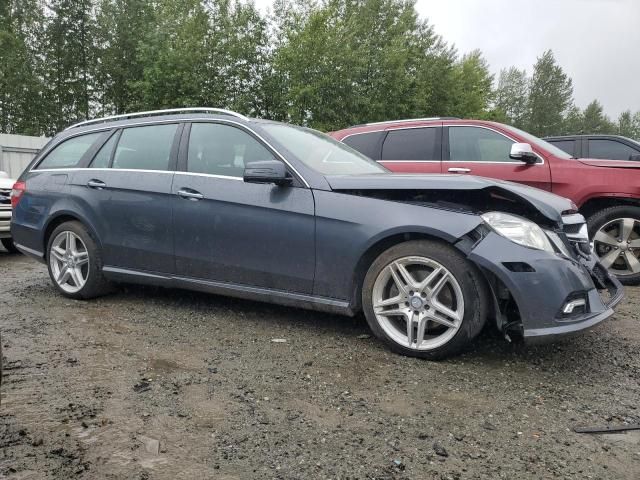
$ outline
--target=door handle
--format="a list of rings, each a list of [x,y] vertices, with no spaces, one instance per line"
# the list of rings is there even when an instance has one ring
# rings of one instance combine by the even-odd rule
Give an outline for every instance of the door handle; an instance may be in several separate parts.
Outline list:
[[[106,188],[106,184],[105,183],[101,181],[96,179],[93,179],[88,181],[87,185],[89,188],[98,189],[102,189]]]
[[[453,167],[448,169],[448,172],[453,173],[467,173],[471,172],[471,169],[467,168]]]
[[[188,189],[182,189],[178,190],[177,195],[183,198],[196,201],[204,198],[204,195],[194,190]]]

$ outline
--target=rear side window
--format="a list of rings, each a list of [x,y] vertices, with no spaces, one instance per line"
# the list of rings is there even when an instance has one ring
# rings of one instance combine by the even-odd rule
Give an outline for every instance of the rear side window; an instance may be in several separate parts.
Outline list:
[[[166,125],[157,125],[127,128],[123,130],[114,155],[113,168],[124,169],[157,170],[168,170],[172,146],[178,125],[173,123]]]
[[[630,160],[632,155],[640,155],[640,151],[637,150],[623,143],[614,140],[598,139],[588,139],[589,151],[589,157],[597,159],[626,160]]]
[[[573,156],[575,156],[575,141],[573,140],[556,140],[548,142],[564,151],[569,154]]]
[[[380,141],[386,132],[372,132],[370,133],[365,133],[352,135],[347,137],[342,140],[345,144],[353,148],[368,157],[374,160],[380,160]]]
[[[408,129],[392,130],[388,132],[383,144],[381,160],[440,160],[440,156],[436,149],[436,137],[438,130],[437,128],[414,128]]]
[[[112,153],[117,141],[118,135],[117,133],[112,135],[109,139],[100,149],[94,158],[89,168],[108,168],[110,163]]]
[[[497,162],[514,162],[509,156],[511,147],[514,142],[501,134],[485,128],[473,127],[449,127],[449,160],[454,161],[474,161]]]
[[[241,129],[227,125],[210,123],[194,123],[191,127],[189,142],[187,172],[236,177],[242,177],[246,163],[255,161],[274,160],[275,158],[266,148],[250,135]]]
[[[93,144],[102,134],[102,132],[84,135],[71,138],[63,142],[56,147],[38,164],[37,169],[64,168],[71,168],[76,167],[81,159]]]

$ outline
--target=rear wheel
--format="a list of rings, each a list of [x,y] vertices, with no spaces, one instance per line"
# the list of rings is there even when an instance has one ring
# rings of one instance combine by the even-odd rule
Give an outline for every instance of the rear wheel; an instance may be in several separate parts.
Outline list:
[[[640,283],[640,207],[630,206],[616,206],[599,211],[588,219],[589,235],[593,242],[593,249],[602,264],[623,283],[629,285],[636,285]]]
[[[49,239],[47,251],[47,262],[50,276],[57,289],[65,296],[76,299],[88,299],[108,293],[110,289],[110,285],[102,275],[102,260],[100,250],[84,225],[76,221],[70,221],[62,224],[55,229]]]
[[[13,238],[4,238],[0,240],[4,248],[10,253],[19,253],[19,251],[16,247],[12,239]]]
[[[365,315],[372,331],[394,351],[410,356],[432,359],[440,359],[457,353],[479,333],[486,320],[488,294],[485,283],[478,269],[453,248],[445,244],[432,241],[420,240],[399,244],[382,253],[374,262],[367,273],[363,284],[362,299]]]

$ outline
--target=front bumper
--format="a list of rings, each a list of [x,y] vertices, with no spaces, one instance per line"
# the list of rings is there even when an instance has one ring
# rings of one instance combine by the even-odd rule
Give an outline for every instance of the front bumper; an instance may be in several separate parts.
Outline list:
[[[538,343],[550,341],[558,337],[574,334],[593,327],[613,315],[613,308],[623,297],[622,285],[603,268],[593,256],[577,260],[524,247],[514,243],[491,231],[469,253],[469,258],[486,271],[494,275],[508,291],[516,305],[519,316],[522,335],[527,343]],[[563,307],[570,301],[577,298],[584,299],[586,304],[578,312],[567,315],[563,313]]]

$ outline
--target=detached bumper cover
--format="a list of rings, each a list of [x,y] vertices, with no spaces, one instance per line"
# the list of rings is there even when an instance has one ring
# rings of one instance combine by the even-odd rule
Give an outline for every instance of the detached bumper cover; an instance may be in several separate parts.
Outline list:
[[[613,315],[613,308],[623,297],[623,289],[620,283],[613,277],[598,263],[594,256],[588,259],[576,260],[520,246],[496,234],[492,231],[473,248],[469,254],[469,259],[495,275],[508,289],[518,307],[525,341],[529,343],[546,342],[558,337],[573,334],[591,328]],[[587,304],[582,312],[572,315],[563,315],[562,310],[567,301],[577,297],[584,298]],[[521,271],[515,272],[506,267],[510,262],[526,263],[532,271]]]

